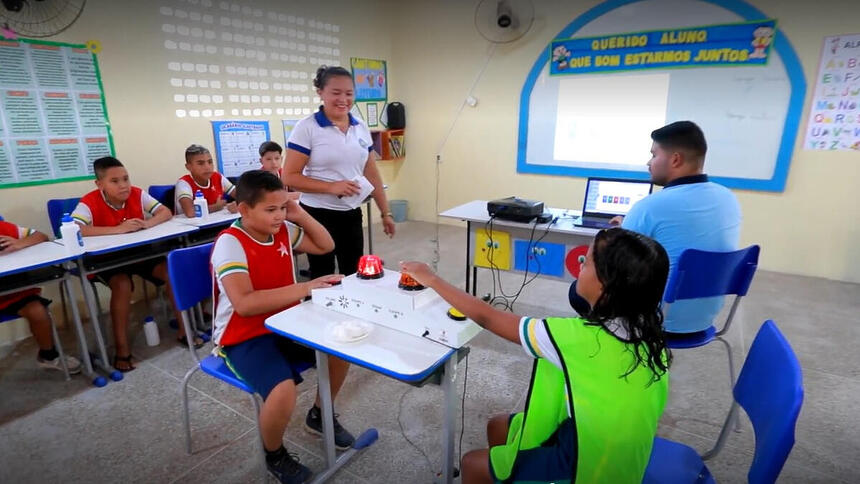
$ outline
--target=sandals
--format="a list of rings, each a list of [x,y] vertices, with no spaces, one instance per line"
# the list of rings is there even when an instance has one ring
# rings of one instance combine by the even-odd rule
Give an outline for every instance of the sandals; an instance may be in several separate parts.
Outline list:
[[[204,346],[205,342],[200,338],[195,336],[194,345],[194,349],[198,349]],[[187,347],[189,343],[186,335],[181,337],[177,339],[178,344],[184,347]]]
[[[132,365],[132,358],[133,358],[131,354],[128,355],[123,357],[124,356],[115,355],[113,365],[115,369],[123,373],[127,373],[136,369],[136,366]],[[124,362],[128,366],[125,368],[121,368],[117,366],[117,362]]]

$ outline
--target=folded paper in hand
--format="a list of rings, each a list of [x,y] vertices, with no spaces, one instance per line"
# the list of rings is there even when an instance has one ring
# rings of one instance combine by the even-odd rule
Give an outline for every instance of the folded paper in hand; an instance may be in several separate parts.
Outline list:
[[[354,195],[341,197],[341,200],[348,205],[350,209],[354,209],[360,206],[368,196],[373,192],[374,188],[372,184],[363,176],[358,176],[352,180],[360,185],[360,192]]]

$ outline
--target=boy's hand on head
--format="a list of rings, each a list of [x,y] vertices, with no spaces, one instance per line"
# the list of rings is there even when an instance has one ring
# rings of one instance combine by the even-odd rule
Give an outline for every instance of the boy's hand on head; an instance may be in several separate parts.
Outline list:
[[[8,254],[19,250],[25,247],[25,246],[22,240],[13,238],[8,236],[0,236],[0,254]]]
[[[330,193],[339,197],[339,198],[359,194],[361,190],[360,186],[357,182],[349,180],[341,180],[343,181],[331,182],[329,189]]]
[[[418,283],[427,287],[431,287],[433,280],[436,276],[430,267],[426,264],[422,262],[412,261],[400,261],[401,271],[407,274],[417,281]]]
[[[312,288],[313,289],[330,287],[334,284],[340,283],[344,276],[340,274],[331,274],[314,279],[305,283],[307,290],[307,295],[310,296]]]
[[[309,214],[301,207],[296,199],[288,199],[286,210],[285,219],[296,224],[306,217],[309,217]]]
[[[226,204],[226,207],[229,213],[236,213],[237,211],[237,206],[236,202],[230,202]]]

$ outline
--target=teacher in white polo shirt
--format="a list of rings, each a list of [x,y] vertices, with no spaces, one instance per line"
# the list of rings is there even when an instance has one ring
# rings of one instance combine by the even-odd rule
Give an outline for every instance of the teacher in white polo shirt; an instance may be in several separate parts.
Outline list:
[[[322,66],[317,70],[314,85],[322,101],[319,111],[299,121],[294,128],[287,143],[286,159],[282,177],[285,185],[301,193],[300,201],[303,208],[329,231],[335,243],[334,251],[324,255],[308,255],[311,278],[334,273],[336,259],[339,273],[346,275],[356,272],[359,259],[363,253],[362,213],[360,205],[367,194],[371,194],[383,216],[384,231],[390,237],[394,236],[395,226],[384,190],[382,180],[372,155],[372,140],[368,127],[350,114],[354,99],[354,83],[351,73],[344,68]]]

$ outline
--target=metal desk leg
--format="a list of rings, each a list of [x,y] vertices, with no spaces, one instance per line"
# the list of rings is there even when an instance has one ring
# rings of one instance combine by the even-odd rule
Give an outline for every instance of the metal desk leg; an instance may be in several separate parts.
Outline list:
[[[457,354],[453,353],[448,359],[445,364],[442,382],[444,405],[443,413],[442,470],[442,477],[445,483],[451,484],[453,481],[453,474],[455,465],[454,458],[454,425],[456,410],[456,405],[457,395],[454,383],[456,377],[457,365]]]
[[[334,474],[361,450],[373,444],[378,439],[378,432],[372,428],[365,431],[356,439],[352,447],[342,453],[340,457],[336,456],[335,449],[333,419],[333,405],[330,387],[330,378],[328,364],[328,355],[319,350],[315,351],[317,367],[318,389],[322,405],[321,412],[323,423],[323,447],[326,463],[326,469],[315,476],[313,483],[323,483]]]
[[[372,229],[371,227],[372,223],[371,217],[372,213],[372,209],[370,201],[366,202],[367,214],[367,226],[368,248],[368,254],[373,254]]]
[[[470,290],[470,277],[471,273],[470,268],[470,260],[469,255],[471,240],[471,222],[467,220],[466,233],[465,265],[466,269],[465,282],[465,291],[468,293]]]
[[[61,284],[61,291],[64,291],[65,297],[71,307],[72,319],[77,335],[79,348],[81,353],[81,360],[84,367],[84,372],[87,377],[92,378],[92,382],[96,387],[101,387],[107,384],[107,380],[103,377],[95,374],[91,363],[85,332],[81,321],[76,299],[69,280],[66,284]]]
[[[104,371],[108,372],[110,377],[115,381],[120,381],[122,378],[122,374],[116,370],[110,365],[104,341],[102,334],[98,311],[96,307],[95,296],[92,291],[92,287],[89,283],[82,259],[77,262],[79,271],[81,286],[90,316],[95,336],[101,362],[100,366]]]

